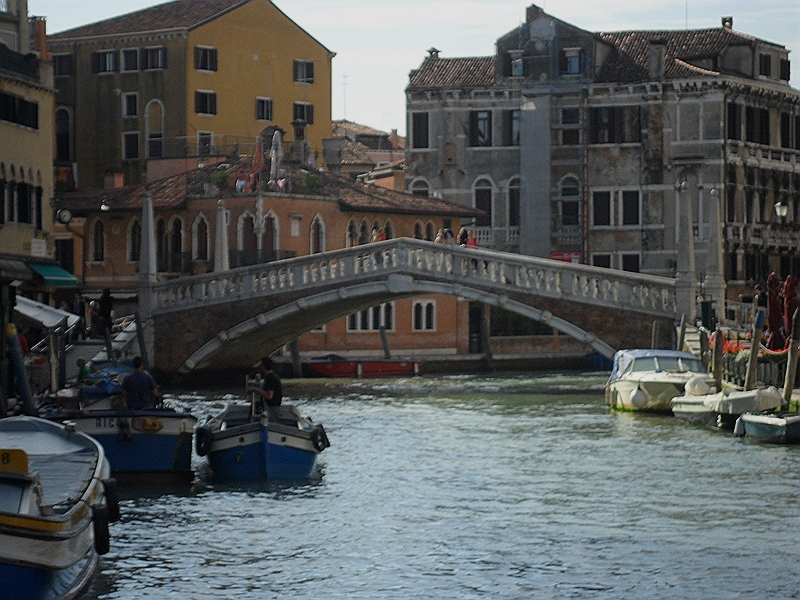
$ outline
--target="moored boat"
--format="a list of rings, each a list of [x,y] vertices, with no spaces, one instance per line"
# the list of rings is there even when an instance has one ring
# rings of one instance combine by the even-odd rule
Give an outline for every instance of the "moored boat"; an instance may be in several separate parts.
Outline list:
[[[706,375],[709,385],[713,384],[713,378],[706,374],[706,370],[699,358],[688,352],[669,350],[647,349],[627,349],[618,351],[615,355],[612,368],[612,372],[605,389],[605,402],[612,408],[621,410],[667,412],[671,410],[671,400],[675,397],[683,394],[685,385],[693,376]]]
[[[193,415],[165,406],[141,410],[131,410],[125,407],[119,384],[113,377],[124,376],[125,370],[106,370],[108,377],[101,377],[94,386],[64,390],[51,399],[51,403],[41,408],[40,415],[51,420],[62,422],[68,420],[74,423],[76,429],[95,438],[103,447],[115,477],[121,478],[156,477],[179,480],[190,480],[193,476],[191,465],[193,431],[197,419]]]
[[[288,479],[309,477],[315,471],[317,455],[330,445],[324,427],[301,415],[293,405],[280,405],[277,421],[269,421],[267,415],[257,411],[259,404],[251,395],[250,403],[232,403],[196,430],[196,448],[199,455],[207,457],[214,476],[223,479]]]
[[[743,391],[723,390],[719,392],[712,392],[706,382],[705,377],[699,376],[688,381],[685,387],[685,394],[672,399],[671,403],[673,414],[678,418],[692,422],[697,422],[710,427],[721,428],[732,430],[737,419],[742,413],[772,410],[781,407],[782,399],[780,391],[773,386],[765,388]]]
[[[783,411],[772,413],[744,413],[737,421],[734,431],[739,436],[743,435],[748,439],[757,442],[781,444],[795,444],[800,443],[800,413]]]
[[[423,363],[419,362],[399,360],[381,360],[351,361],[337,355],[328,355],[312,359],[304,364],[310,375],[318,377],[345,378],[371,378],[418,375],[423,371]]]
[[[96,568],[98,555],[109,551],[109,521],[118,520],[119,513],[114,482],[102,446],[87,435],[75,431],[71,424],[60,424],[35,417],[13,417],[0,420],[0,598],[51,599],[74,598],[90,580]]]

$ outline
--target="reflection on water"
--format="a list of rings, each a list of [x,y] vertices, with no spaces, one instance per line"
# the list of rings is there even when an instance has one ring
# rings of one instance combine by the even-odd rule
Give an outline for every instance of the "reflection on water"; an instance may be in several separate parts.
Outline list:
[[[494,377],[425,377],[386,381],[291,380],[284,382],[287,400],[324,425],[333,445],[321,455],[319,475],[304,481],[227,484],[214,481],[203,459],[194,456],[195,480],[188,486],[122,488],[122,521],[112,526],[112,552],[101,558],[101,571],[84,598],[423,598],[786,598],[796,596],[800,572],[797,540],[800,448],[755,445],[662,416],[608,413],[603,403],[604,374]],[[173,390],[170,401],[188,407],[201,421],[237,397],[238,391]]]

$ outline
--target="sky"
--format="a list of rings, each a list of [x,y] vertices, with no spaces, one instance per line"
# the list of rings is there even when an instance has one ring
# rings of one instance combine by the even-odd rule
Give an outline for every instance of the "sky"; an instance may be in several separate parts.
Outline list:
[[[405,136],[405,89],[410,71],[419,67],[431,47],[437,48],[442,58],[492,56],[496,39],[517,27],[524,19],[529,0],[291,0],[272,0],[282,11],[325,47],[336,54],[333,60],[332,113],[334,119],[346,119],[385,131],[396,129]],[[788,47],[792,61],[791,86],[800,89],[800,1],[790,0],[538,0],[537,4],[552,16],[589,31],[719,28],[722,16],[732,16],[734,30]],[[159,4],[162,0],[82,0],[78,4],[61,0],[28,0],[28,15],[46,17],[48,33],[54,33]]]

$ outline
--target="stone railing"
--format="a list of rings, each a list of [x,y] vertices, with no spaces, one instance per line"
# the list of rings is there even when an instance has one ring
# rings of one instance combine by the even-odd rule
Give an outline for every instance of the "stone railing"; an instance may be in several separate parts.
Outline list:
[[[316,289],[328,289],[335,283],[346,296],[346,287],[395,274],[410,276],[415,279],[478,287],[502,294],[521,292],[543,297],[673,318],[678,315],[676,283],[673,279],[481,249],[473,249],[406,238],[392,240],[290,259],[167,281],[140,289],[140,294],[149,294],[152,314],[157,314],[257,297],[294,293],[313,294]]]

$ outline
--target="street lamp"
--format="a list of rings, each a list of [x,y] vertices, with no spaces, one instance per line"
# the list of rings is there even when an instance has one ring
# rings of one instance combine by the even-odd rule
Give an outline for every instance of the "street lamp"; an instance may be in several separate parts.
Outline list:
[[[779,202],[774,205],[775,212],[780,219],[783,224],[788,213],[788,205],[781,202]]]

